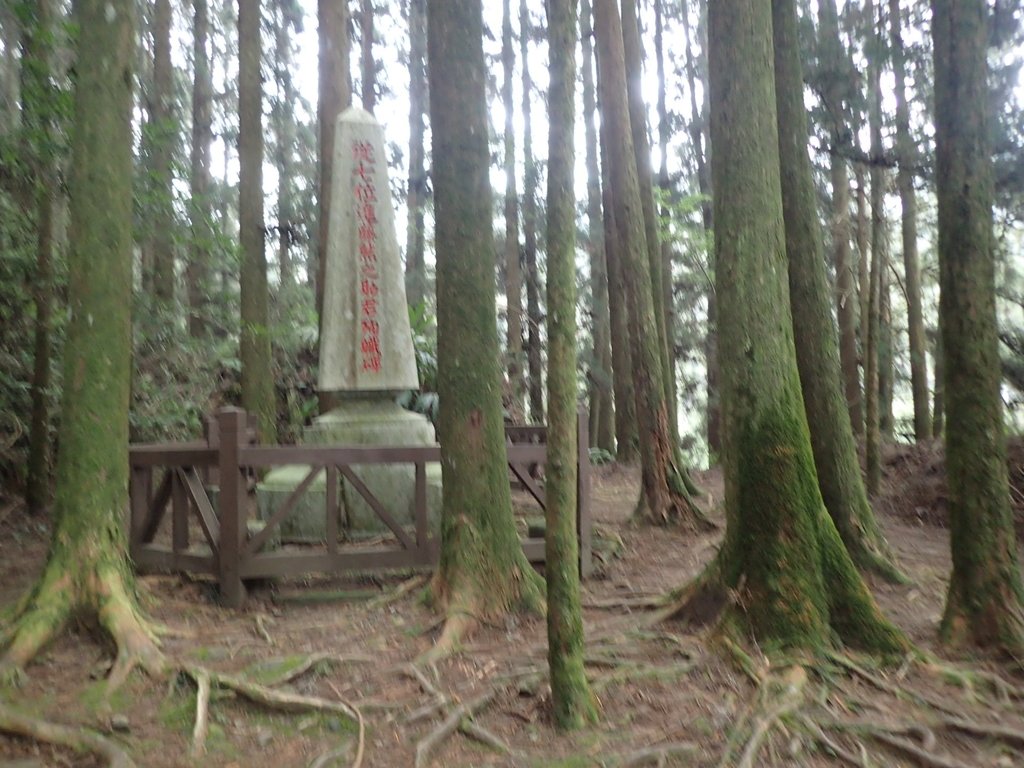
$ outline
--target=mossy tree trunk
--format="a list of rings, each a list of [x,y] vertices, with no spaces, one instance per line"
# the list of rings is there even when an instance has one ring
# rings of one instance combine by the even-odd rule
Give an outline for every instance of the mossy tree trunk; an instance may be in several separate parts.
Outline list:
[[[501,401],[501,373],[497,329],[485,69],[482,45],[482,10],[478,0],[448,0],[428,5],[428,73],[432,130],[437,253],[439,436],[444,487],[441,560],[431,588],[436,600],[447,609],[446,627],[431,656],[448,653],[476,620],[491,620],[522,604],[536,609],[543,601],[542,585],[524,556],[512,517]]]
[[[864,390],[866,403],[865,428],[867,491],[872,495],[878,494],[881,478],[880,435],[880,383],[881,297],[882,273],[885,263],[884,252],[885,245],[884,220],[885,171],[881,163],[883,151],[880,78],[881,66],[877,52],[871,52],[869,59],[869,124],[871,139],[870,195],[871,209],[870,234],[870,272],[868,284]],[[874,18],[874,5],[869,3],[872,18]]]
[[[376,104],[376,64],[373,53],[374,37],[374,9],[373,0],[361,0],[359,15],[360,27],[360,60],[361,82],[361,100],[363,109],[373,114]]]
[[[1024,651],[1024,603],[1010,503],[1000,386],[1001,375],[996,324],[992,219],[993,180],[990,149],[987,50],[988,33],[987,4],[982,0],[932,0],[935,75],[935,102],[940,284],[940,320],[945,361],[945,392],[948,402],[946,433],[946,459],[953,568],[941,630],[946,642],[1000,648],[1019,658]]]
[[[425,221],[424,212],[427,201],[427,177],[424,154],[424,115],[426,111],[426,0],[410,0],[409,12],[410,44],[409,66],[410,70],[410,129],[409,176],[407,198],[406,280],[407,300],[413,308],[424,302],[428,292],[425,261]]]
[[[858,328],[860,351],[860,361],[863,379],[862,391],[865,405],[865,426],[862,434],[866,433],[866,401],[868,389],[867,376],[867,344],[869,335],[870,307],[870,232],[867,208],[868,193],[867,188],[867,173],[864,163],[858,162],[853,165],[856,184],[855,240],[857,247],[858,260],[857,264],[859,309],[858,314]],[[855,148],[860,151],[859,142],[855,139]]]
[[[139,614],[123,523],[127,500],[128,415],[131,368],[132,222],[131,92],[134,51],[134,4],[129,0],[82,0],[75,5],[75,20],[79,29],[70,191],[71,215],[69,297],[70,317],[64,363],[64,386],[51,546],[42,575],[23,603],[22,613],[0,632],[4,652],[0,665],[5,677],[15,676],[74,616],[93,620],[112,637],[119,651],[110,682],[117,685],[137,663],[156,673],[164,662],[150,630]]]
[[[33,371],[30,393],[31,413],[25,499],[29,514],[41,514],[50,499],[51,467],[51,402],[50,384],[52,308],[54,299],[53,268],[54,245],[57,222],[57,152],[54,129],[55,93],[51,85],[53,14],[51,0],[36,0],[25,6],[29,13],[23,22],[22,81],[20,92],[22,103],[22,125],[29,131],[33,145],[29,156],[32,166],[31,201],[36,213],[36,272],[33,278],[33,295],[35,311]]]
[[[615,447],[615,416],[613,394],[613,369],[606,247],[603,231],[601,177],[598,164],[598,142],[596,125],[596,97],[594,77],[591,0],[582,0],[580,13],[582,56],[583,112],[586,142],[588,245],[591,273],[593,357],[590,387],[590,432],[593,444],[611,453]]]
[[[905,275],[904,286],[907,304],[908,336],[914,416],[914,431],[916,441],[926,440],[931,437],[931,425],[926,347],[921,292],[921,282],[917,243],[917,206],[913,175],[913,166],[916,160],[916,148],[911,133],[906,88],[906,57],[902,33],[902,13],[899,0],[889,0],[890,29],[892,41],[891,56],[895,79],[896,113],[896,141],[899,160],[897,179],[902,208],[902,244]]]
[[[541,326],[543,319],[540,307],[540,281],[538,265],[536,189],[538,185],[538,172],[532,146],[532,97],[533,85],[529,65],[530,38],[533,33],[529,7],[526,0],[521,0],[519,11],[522,79],[523,90],[522,113],[523,125],[524,184],[522,205],[524,238],[524,260],[526,271],[527,317],[528,322],[527,335],[528,396],[530,421],[543,424],[544,416],[542,368]]]
[[[872,650],[890,651],[906,647],[903,638],[880,614],[825,511],[818,488],[798,372],[789,297],[777,129],[770,0],[715,0],[709,7],[710,34],[712,162],[716,231],[716,257],[723,400],[726,538],[717,560],[696,586],[723,599],[731,591],[724,620],[728,626],[774,647],[818,649],[834,639]]]
[[[316,286],[316,306],[318,317],[318,330],[322,331],[323,290],[327,255],[329,220],[331,200],[333,159],[337,116],[351,104],[350,55],[351,42],[349,28],[348,0],[318,0],[318,97],[317,110],[318,132],[318,181],[317,209],[318,224]],[[328,411],[335,405],[332,393],[319,393],[319,405],[321,413]]]
[[[890,553],[866,496],[842,384],[839,354],[811,165],[807,152],[808,137],[807,112],[804,103],[796,0],[772,0],[772,16],[781,185],[792,319],[801,388],[821,497],[846,547],[857,565],[896,576]]]
[[[174,307],[175,284],[173,176],[173,149],[178,128],[175,106],[171,45],[172,10],[170,0],[154,0],[153,20],[152,24],[154,54],[150,128],[153,134],[151,179],[153,184],[152,194],[153,214],[153,298],[159,317],[166,319]]]
[[[603,161],[608,168],[617,244],[622,260],[620,278],[625,289],[632,354],[631,358],[641,461],[643,491],[637,511],[641,518],[655,522],[704,522],[704,518],[689,497],[681,468],[677,466],[662,371],[661,341],[659,335],[650,331],[657,327],[641,200],[627,99],[626,76],[621,22],[615,0],[598,0],[594,3],[602,102],[602,129],[606,126]]]
[[[658,140],[660,161],[656,184],[663,204],[658,211],[659,218],[667,222],[671,215],[668,202],[673,191],[668,168],[669,145],[673,132],[667,108],[667,80],[664,49],[664,10],[662,0],[654,0],[655,26],[654,43],[658,88],[656,106],[658,118]],[[676,315],[674,293],[674,250],[670,238],[663,238],[660,243],[662,304],[664,310],[667,358],[666,365],[670,390],[667,394],[670,405],[670,421],[678,442],[678,390],[676,378],[676,352],[675,331]],[[660,232],[660,225],[656,231]]]
[[[268,312],[268,294],[264,220],[262,99],[261,60],[261,21],[260,0],[238,0],[239,59],[239,224],[241,255],[240,295],[241,305],[240,347],[242,406],[257,419],[260,440],[271,443],[276,435],[276,411]]]
[[[588,686],[584,665],[584,637],[580,598],[578,546],[576,531],[577,487],[577,368],[576,335],[575,196],[573,183],[577,21],[575,0],[551,0],[548,5],[549,93],[548,101],[549,133],[547,209],[547,330],[549,361],[547,376],[548,428],[547,432],[545,569],[548,601],[547,626],[553,712],[556,725],[562,729],[574,729],[596,719],[596,701]]]
[[[213,91],[209,44],[210,19],[207,0],[193,0],[193,49],[194,77],[192,91],[192,136],[190,154],[190,175],[191,199],[189,209],[192,229],[186,279],[189,306],[188,317],[189,334],[193,338],[202,338],[209,332],[208,311],[210,302],[211,278],[210,259],[214,237],[212,225],[213,213],[211,194],[210,147],[212,140],[212,107]]]
[[[862,435],[864,430],[863,402],[858,364],[857,336],[858,296],[855,285],[856,266],[851,248],[850,186],[847,162],[842,153],[849,129],[845,116],[844,92],[850,65],[839,35],[838,13],[835,0],[823,0],[819,5],[819,47],[824,91],[823,96],[829,122],[829,140],[831,144],[830,175],[832,189],[831,230],[833,257],[836,273],[836,309],[839,331],[839,351],[845,399],[854,436]]]
[[[506,181],[504,207],[505,229],[504,258],[504,269],[507,310],[507,355],[506,362],[509,382],[514,404],[514,412],[518,416],[522,408],[524,389],[523,367],[522,288],[521,250],[519,238],[519,212],[516,177],[513,86],[515,57],[513,42],[511,0],[503,0],[502,52],[503,82],[501,95],[505,112],[504,143],[504,160]]]

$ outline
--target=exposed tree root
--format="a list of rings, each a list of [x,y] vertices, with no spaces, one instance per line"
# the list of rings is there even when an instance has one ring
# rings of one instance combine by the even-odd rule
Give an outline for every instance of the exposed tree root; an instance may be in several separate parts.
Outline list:
[[[443,626],[442,632],[435,644],[417,659],[421,663],[433,664],[457,652],[461,645],[464,638],[476,630],[479,624],[478,620],[464,613],[455,613],[449,612]]]
[[[309,654],[294,664],[290,665],[278,675],[262,682],[267,688],[274,688],[292,681],[306,674],[318,666],[333,666],[351,663],[360,664],[371,664],[376,661],[372,657],[361,655],[340,655],[323,652]]]
[[[367,608],[378,608],[399,600],[410,592],[423,587],[427,584],[430,575],[420,574],[404,581],[395,588],[371,600],[367,604]]]
[[[0,701],[0,732],[69,748],[77,752],[88,752],[98,755],[107,761],[110,768],[134,768],[135,764],[117,744],[101,735],[85,728],[65,726],[26,716],[18,713]]]
[[[191,757],[196,758],[205,754],[205,743],[208,732],[208,715],[210,692],[211,687],[209,673],[204,670],[197,670],[195,678],[197,686],[196,714],[192,740]]]
[[[778,672],[766,675],[759,687],[755,712],[741,719],[727,740],[726,749],[719,764],[721,768],[732,766],[739,768],[752,768],[765,738],[783,717],[795,711],[803,701],[807,678],[807,672],[801,666],[793,666]],[[737,736],[747,725],[750,721],[750,733],[737,762],[733,760],[733,745],[739,742]]]
[[[674,756],[694,753],[698,750],[697,746],[689,742],[678,742],[643,748],[608,759],[602,763],[610,768],[632,768],[645,765],[664,765],[666,760]]]
[[[459,731],[470,738],[502,754],[511,754],[512,750],[501,738],[471,720],[463,719],[459,724]]]
[[[417,742],[415,764],[416,768],[422,768],[433,751],[449,736],[459,729],[460,725],[464,719],[470,719],[477,715],[491,703],[499,693],[500,688],[493,688],[476,698],[461,704],[451,711],[447,717],[434,729]]]

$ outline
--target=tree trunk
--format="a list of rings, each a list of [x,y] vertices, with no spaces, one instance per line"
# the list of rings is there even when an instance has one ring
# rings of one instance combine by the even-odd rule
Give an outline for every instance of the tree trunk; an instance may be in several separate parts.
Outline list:
[[[871,266],[868,284],[866,361],[864,386],[866,399],[866,469],[867,489],[870,495],[878,494],[881,477],[880,440],[880,341],[881,288],[882,274],[885,265],[884,218],[885,173],[881,163],[883,151],[882,140],[880,72],[881,66],[876,53],[872,53],[869,62],[869,120],[871,139],[870,155],[872,160],[870,172],[871,220]],[[871,19],[875,17],[871,3]]]
[[[515,55],[513,44],[511,9],[511,0],[503,0],[502,60],[504,77],[502,91],[502,97],[505,113],[504,142],[504,157],[506,184],[504,205],[505,227],[504,259],[505,265],[505,283],[507,307],[507,364],[508,378],[513,401],[513,418],[519,418],[523,407],[524,383],[523,370],[522,287],[521,254],[519,236],[518,201],[516,179],[513,86]]]
[[[613,364],[611,342],[611,322],[609,308],[608,271],[605,240],[603,234],[601,177],[598,165],[598,143],[596,126],[596,97],[594,79],[591,0],[582,0],[581,16],[583,103],[586,144],[588,241],[591,273],[593,356],[590,387],[590,433],[594,445],[610,453],[614,451],[615,435],[615,416],[613,394]]]
[[[780,167],[791,311],[801,389],[821,497],[846,548],[857,565],[897,577],[890,552],[871,509],[863,483],[841,379],[840,358],[821,233],[811,164],[807,152],[808,139],[807,112],[804,102],[796,1],[792,0],[772,0],[772,19]]]
[[[946,431],[946,462],[949,491],[950,532],[953,567],[940,633],[947,642],[1002,649],[1018,659],[1024,650],[1024,602],[1010,502],[1000,385],[1001,377],[996,320],[992,220],[993,181],[990,148],[987,49],[987,4],[982,0],[932,0],[935,69],[935,105],[940,281],[940,316],[946,395],[949,401]]]
[[[422,305],[426,298],[428,289],[425,262],[424,211],[427,199],[427,178],[424,155],[424,116],[426,109],[426,73],[425,66],[426,44],[426,0],[410,0],[409,18],[410,32],[410,132],[409,173],[407,201],[408,217],[406,247],[406,284],[408,305],[415,307]]]
[[[239,47],[239,221],[241,256],[240,296],[241,304],[241,322],[240,345],[242,406],[256,418],[260,437],[265,442],[272,442],[276,432],[276,411],[268,315],[268,295],[264,229],[262,105],[260,15],[260,0],[238,0]]]
[[[615,227],[622,260],[620,277],[627,297],[629,334],[632,345],[632,369],[640,448],[643,490],[637,513],[641,519],[661,523],[678,522],[706,524],[706,520],[689,498],[682,470],[675,463],[675,447],[672,442],[661,362],[660,338],[649,329],[657,328],[640,192],[628,110],[622,28],[615,0],[597,0],[594,6],[602,101],[602,129],[607,123],[604,162],[609,169]]]
[[[294,216],[292,196],[292,159],[295,141],[295,120],[294,116],[295,94],[292,77],[291,44],[289,29],[293,22],[290,11],[283,4],[278,10],[278,20],[275,43],[275,70],[280,101],[276,109],[278,185],[277,213],[278,217],[278,262],[280,287],[286,294],[293,282],[293,270],[290,252],[294,230]]]
[[[131,370],[132,225],[132,145],[131,124],[134,3],[129,0],[82,0],[75,5],[78,40],[70,191],[71,209],[69,316],[64,364],[62,411],[51,544],[45,569],[23,603],[24,609],[0,637],[5,652],[0,660],[0,677],[7,683],[73,618],[91,621],[111,635],[119,651],[108,682],[114,688],[139,664],[154,674],[164,667],[149,625],[140,617],[122,515],[127,506],[128,417]]]
[[[540,332],[543,319],[540,308],[540,283],[537,260],[536,230],[537,226],[536,190],[538,183],[538,174],[532,148],[531,94],[533,87],[529,67],[529,41],[533,31],[527,1],[521,0],[519,9],[522,76],[523,80],[524,164],[523,219],[525,254],[527,304],[527,353],[530,421],[540,424],[544,422],[541,337]]]
[[[716,562],[684,595],[685,610],[716,597],[724,606],[723,626],[772,647],[818,650],[836,638],[868,650],[889,652],[906,648],[905,639],[881,615],[825,511],[817,485],[806,417],[802,406],[787,282],[787,267],[773,73],[771,3],[766,0],[715,0],[709,6],[712,134],[715,150],[712,163],[716,232],[716,254],[725,446],[726,539]]]
[[[855,265],[851,249],[849,179],[847,163],[841,152],[849,127],[845,124],[843,97],[846,55],[839,36],[838,17],[835,0],[824,0],[819,5],[820,34],[819,42],[825,69],[824,99],[830,126],[829,136],[831,147],[830,170],[832,193],[831,235],[836,276],[836,299],[839,334],[839,352],[845,396],[849,418],[855,436],[863,435],[864,429],[863,403],[858,365],[857,336],[858,295],[855,286]]]
[[[376,65],[373,54],[374,32],[374,13],[373,0],[361,0],[360,19],[361,49],[361,97],[363,108],[367,111],[373,113],[376,105]]]
[[[489,180],[488,127],[481,5],[474,0],[450,0],[428,4],[428,70],[432,131],[437,253],[439,435],[444,488],[440,563],[432,584],[432,593],[449,615],[442,635],[429,657],[434,658],[447,654],[476,622],[493,620],[519,604],[538,609],[543,601],[543,587],[524,556],[512,516],[499,382],[501,378],[496,317],[492,195]]]
[[[667,79],[664,59],[663,30],[663,13],[662,0],[654,0],[655,22],[655,53],[658,84],[657,106],[660,164],[657,182],[663,204],[657,216],[664,220],[669,220],[671,214],[667,204],[672,192],[668,169],[668,146],[673,132],[669,122],[666,98]],[[660,243],[662,302],[665,321],[665,341],[667,357],[666,364],[670,389],[667,395],[670,406],[670,421],[678,443],[678,391],[676,377],[675,325],[676,319],[674,292],[673,248],[670,239],[666,238]]]
[[[588,686],[584,665],[584,634],[580,600],[578,545],[576,533],[577,490],[577,431],[575,210],[574,179],[575,44],[577,37],[575,0],[551,0],[548,5],[549,65],[550,86],[548,103],[549,133],[547,211],[547,309],[549,364],[547,373],[548,411],[546,482],[546,534],[547,626],[553,715],[556,726],[565,730],[581,727],[597,718],[596,701]]]
[[[908,333],[914,413],[915,440],[921,441],[931,438],[931,418],[929,412],[929,391],[925,337],[921,293],[921,283],[917,245],[917,208],[912,169],[916,158],[916,151],[910,128],[905,79],[906,62],[902,34],[902,20],[899,0],[889,0],[889,7],[892,41],[892,59],[895,78],[896,113],[896,139],[899,164],[897,179],[902,208],[902,241],[905,276],[905,289],[908,312]]]
[[[932,433],[934,437],[942,437],[944,429],[945,401],[944,384],[945,379],[942,350],[941,332],[936,337],[933,353],[934,363],[934,374],[933,379],[935,383]]]
[[[858,162],[853,166],[857,188],[856,197],[856,218],[855,237],[857,246],[858,260],[857,268],[858,280],[859,323],[858,330],[860,345],[860,363],[863,375],[862,395],[866,406],[866,399],[868,390],[867,377],[867,344],[869,333],[870,309],[870,232],[867,206],[868,194],[867,188],[866,169],[863,163]],[[855,140],[856,149],[860,150],[859,141]]]
[[[153,133],[152,174],[153,183],[152,202],[155,207],[153,221],[153,296],[158,314],[164,317],[173,310],[175,287],[175,271],[173,237],[174,216],[173,195],[173,148],[178,128],[174,105],[174,75],[171,60],[171,38],[172,15],[170,0],[154,0],[153,38],[154,45],[153,93],[151,101],[151,129]]]
[[[192,229],[186,279],[189,304],[189,333],[192,338],[204,338],[209,331],[210,263],[214,236],[212,224],[213,215],[211,193],[210,150],[212,139],[212,97],[213,91],[209,45],[209,10],[207,0],[193,0],[193,43],[194,79],[192,93],[192,135],[190,157],[191,204],[189,209]]]
[[[878,345],[879,397],[879,427],[882,440],[891,443],[894,439],[893,395],[894,389],[894,364],[891,303],[891,269],[887,221],[884,216],[883,206],[882,229],[882,246],[879,253],[881,263],[879,281],[879,341]],[[889,174],[885,174],[887,185]]]

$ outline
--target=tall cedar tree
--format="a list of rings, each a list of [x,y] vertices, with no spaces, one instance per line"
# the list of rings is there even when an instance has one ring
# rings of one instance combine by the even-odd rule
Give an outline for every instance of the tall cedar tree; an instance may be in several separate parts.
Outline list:
[[[818,43],[824,103],[827,115],[830,147],[830,177],[832,189],[831,239],[836,278],[836,308],[839,330],[839,353],[847,408],[854,435],[862,435],[864,427],[863,402],[858,364],[857,331],[858,298],[855,288],[855,267],[851,245],[850,190],[848,164],[841,150],[848,137],[849,130],[844,111],[844,89],[849,69],[849,62],[839,36],[838,14],[835,0],[822,0],[819,4],[819,38]]]
[[[192,92],[192,131],[190,157],[190,201],[191,234],[186,279],[189,305],[188,320],[189,335],[200,339],[208,333],[208,314],[211,273],[210,256],[213,243],[210,155],[210,147],[212,140],[212,110],[213,88],[209,44],[210,20],[207,0],[193,0],[193,46],[194,78]]]
[[[316,307],[322,328],[323,290],[327,248],[334,146],[337,117],[351,104],[351,90],[349,56],[350,46],[348,0],[318,0],[318,90],[317,120],[319,129],[318,227],[317,254]],[[320,402],[321,412],[330,406],[330,398],[321,393]]]
[[[822,500],[856,565],[899,578],[892,564],[892,557],[867,498],[841,380],[840,359],[817,208],[813,174],[807,150],[808,138],[807,113],[804,103],[796,0],[772,0],[776,101],[779,136],[779,153],[792,319],[802,394]]]
[[[643,485],[637,512],[640,517],[661,523],[678,522],[706,525],[707,521],[690,499],[683,473],[676,463],[677,448],[673,443],[665,391],[659,335],[650,331],[657,327],[644,225],[644,220],[627,102],[626,75],[621,22],[615,0],[597,0],[594,5],[600,75],[602,126],[607,125],[604,160],[608,169],[617,244],[621,258],[619,278],[625,289],[640,451]]]
[[[987,4],[982,0],[932,0],[933,22],[940,290],[940,321],[945,362],[946,430],[946,455],[953,568],[942,626],[943,638],[954,644],[968,643],[1004,649],[1019,658],[1024,651],[1023,598],[1010,502],[1000,386],[1001,378],[995,306],[992,216],[993,178],[990,149],[990,109],[987,58]]]
[[[658,119],[658,137],[660,164],[656,184],[663,202],[658,214],[661,219],[668,220],[670,213],[668,202],[672,188],[668,170],[669,144],[673,132],[669,119],[667,105],[667,80],[664,50],[664,10],[662,0],[654,0],[655,24],[655,53],[658,87],[656,104]],[[660,246],[662,281],[662,302],[665,318],[665,324],[668,378],[669,386],[670,417],[672,425],[678,430],[677,418],[678,398],[676,376],[674,283],[673,270],[673,248],[670,238],[662,238]]]
[[[293,157],[296,131],[295,120],[295,103],[296,93],[293,85],[290,28],[296,23],[293,16],[295,8],[281,2],[275,15],[275,64],[274,68],[278,99],[274,109],[277,144],[278,197],[277,202],[278,269],[281,289],[286,289],[293,284],[293,270],[290,251],[292,245],[294,208],[292,196]]]
[[[504,142],[504,159],[506,180],[504,205],[505,233],[504,253],[507,327],[507,365],[508,377],[513,403],[513,415],[517,418],[521,410],[524,390],[523,384],[522,281],[515,157],[514,111],[513,90],[515,51],[513,43],[511,0],[503,0],[502,51],[503,81],[501,94],[505,113]]]
[[[170,0],[155,0],[153,16],[153,37],[154,57],[150,128],[152,135],[152,168],[154,217],[152,222],[153,252],[153,298],[159,313],[164,317],[174,309],[175,265],[173,241],[174,208],[173,201],[173,147],[178,126],[176,118],[171,47],[172,10]]]
[[[895,78],[896,116],[896,142],[899,161],[897,181],[902,207],[902,244],[905,275],[904,285],[908,315],[908,335],[914,415],[914,430],[916,441],[926,440],[931,437],[931,424],[927,362],[921,291],[921,280],[917,244],[917,206],[913,175],[913,166],[916,159],[916,150],[910,127],[908,100],[906,88],[906,55],[902,33],[902,13],[899,0],[889,0],[890,25],[892,41],[892,61]]]
[[[480,0],[432,0],[428,5],[428,68],[433,159],[437,254],[439,436],[444,492],[440,564],[432,584],[432,594],[448,613],[444,632],[429,656],[437,658],[451,651],[476,621],[493,619],[520,605],[537,610],[544,602],[543,585],[525,558],[512,517],[500,389],[501,374],[496,314],[485,67],[482,44],[483,27]]]
[[[409,14],[410,42],[410,129],[409,174],[407,197],[408,214],[406,248],[406,279],[407,299],[410,306],[417,307],[425,301],[428,289],[425,262],[425,251],[424,212],[427,196],[427,177],[424,154],[424,115],[426,111],[426,72],[425,67],[426,45],[426,0],[410,0]]]
[[[603,231],[601,192],[601,178],[598,162],[598,142],[596,125],[596,97],[594,79],[591,0],[582,0],[580,14],[582,53],[583,116],[585,128],[585,158],[587,173],[587,243],[590,260],[591,279],[593,358],[590,370],[590,433],[593,444],[609,452],[614,451],[615,435],[615,416],[613,394],[613,375],[606,247]]]
[[[538,264],[536,191],[538,184],[538,169],[532,146],[532,96],[533,86],[529,66],[529,41],[533,33],[529,8],[526,0],[520,2],[520,36],[523,89],[523,111],[524,133],[523,150],[525,171],[522,208],[524,233],[527,306],[527,352],[529,407],[530,420],[537,424],[544,421],[543,399],[541,332],[540,283]]]
[[[119,651],[108,682],[115,688],[137,664],[155,675],[165,664],[148,623],[140,616],[121,513],[127,507],[128,423],[131,359],[132,231],[132,148],[131,121],[134,48],[134,3],[129,0],[82,0],[75,4],[78,46],[70,191],[71,206],[68,302],[70,314],[64,358],[64,384],[51,544],[42,576],[16,608],[13,619],[0,630],[0,644],[5,648],[0,664],[0,677],[13,678],[73,618],[92,619],[112,637]]]
[[[548,6],[549,64],[549,134],[547,212],[547,318],[549,361],[547,376],[548,414],[546,481],[546,556],[548,653],[555,725],[564,729],[576,728],[596,719],[596,701],[587,684],[584,663],[584,636],[580,597],[578,546],[576,531],[577,481],[576,271],[575,266],[574,122],[576,69],[575,58],[577,31],[576,0],[550,0]]]
[[[892,651],[906,647],[904,638],[881,615],[824,508],[816,479],[809,433],[801,395],[789,299],[772,47],[772,3],[768,0],[715,0],[709,7],[712,160],[723,409],[726,537],[715,563],[682,595],[684,608],[703,606],[713,597],[724,607],[724,627],[777,647],[817,649],[837,639],[869,650]]]
[[[27,201],[36,210],[36,272],[33,279],[33,294],[35,310],[33,374],[31,385],[31,414],[25,500],[30,514],[41,514],[49,499],[51,478],[50,471],[50,383],[52,307],[54,298],[53,271],[54,244],[57,224],[56,207],[56,181],[57,163],[54,126],[55,92],[51,84],[53,17],[52,0],[36,0],[27,6],[31,14],[25,21],[21,95],[23,124],[35,137],[34,146],[29,154],[33,166],[34,196]]]
[[[270,442],[276,434],[276,411],[269,328],[267,270],[264,232],[262,94],[261,73],[260,0],[238,0],[239,57],[239,223],[241,254],[240,298],[241,302],[240,348],[242,403],[244,408],[255,417],[260,438]]]

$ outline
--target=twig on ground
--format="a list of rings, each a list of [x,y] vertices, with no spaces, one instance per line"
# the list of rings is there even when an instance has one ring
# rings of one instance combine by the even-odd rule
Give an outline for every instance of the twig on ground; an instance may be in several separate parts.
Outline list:
[[[266,625],[267,621],[267,617],[263,614],[257,614],[255,618],[255,629],[257,634],[269,645],[274,646],[275,642],[268,630]]]
[[[91,730],[85,728],[60,725],[21,714],[0,701],[0,732],[66,747],[79,752],[90,752],[100,756],[106,760],[110,768],[135,768],[135,764],[121,747],[111,740]]]
[[[205,755],[205,743],[208,731],[208,711],[211,685],[209,673],[205,670],[201,669],[196,672],[195,679],[197,686],[196,713],[191,752],[193,758]]]
[[[442,742],[459,728],[460,723],[466,718],[472,718],[492,702],[499,692],[499,688],[493,688],[480,696],[470,701],[462,703],[451,712],[446,719],[417,743],[415,763],[416,768],[423,768],[430,753]]]
[[[367,608],[378,608],[389,604],[398,600],[410,592],[420,587],[425,585],[429,577],[429,574],[420,574],[404,581],[395,588],[371,600],[367,604]]]
[[[424,693],[429,694],[439,700],[444,700],[446,697],[438,690],[417,665],[411,664],[404,668],[404,673],[418,681]]]

